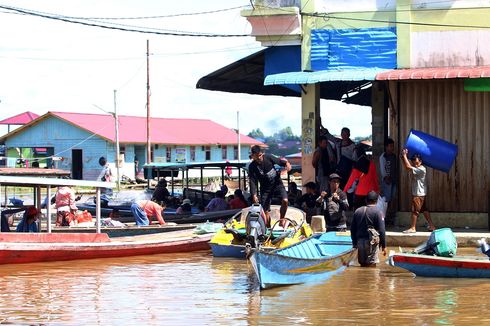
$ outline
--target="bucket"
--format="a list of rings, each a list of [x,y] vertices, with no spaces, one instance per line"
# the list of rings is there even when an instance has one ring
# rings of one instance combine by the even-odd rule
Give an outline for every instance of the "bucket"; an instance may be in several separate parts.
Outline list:
[[[321,233],[326,232],[325,221],[324,216],[322,215],[315,215],[313,216],[312,217],[311,224],[311,228],[314,234],[315,233]]]
[[[458,152],[458,149],[457,145],[450,143],[444,140],[422,132],[417,130],[411,129],[406,141],[405,147],[409,152],[409,156],[416,154],[420,154],[422,158],[423,164],[432,168],[448,173],[452,166]]]

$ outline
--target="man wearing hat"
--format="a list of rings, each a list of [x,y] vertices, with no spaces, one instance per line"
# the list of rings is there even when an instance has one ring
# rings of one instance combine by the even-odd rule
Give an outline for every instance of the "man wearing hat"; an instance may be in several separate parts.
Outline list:
[[[366,206],[359,207],[354,213],[351,228],[351,237],[354,248],[357,248],[358,261],[361,267],[376,267],[376,264],[379,263],[379,246],[386,257],[385,225],[382,213],[376,206],[378,195],[375,191],[370,191],[366,197]]]
[[[288,172],[291,170],[291,164],[285,159],[276,157],[276,156],[264,153],[260,146],[254,145],[251,149],[251,157],[252,161],[249,166],[250,191],[253,204],[259,202],[258,191],[260,182],[260,202],[266,214],[267,224],[270,224],[270,207],[272,198],[277,197],[281,198],[280,218],[284,218],[286,214],[288,206],[288,195],[280,177],[280,173],[275,169],[275,165],[285,167]]]
[[[329,187],[327,191],[322,191],[318,199],[321,203],[325,221],[327,226],[327,231],[346,231],[347,228],[345,211],[349,209],[349,205],[347,195],[340,188],[341,177],[335,173],[329,174]]]
[[[190,214],[192,210],[192,204],[190,199],[184,199],[182,203],[183,204],[179,206],[176,211],[176,214]]]

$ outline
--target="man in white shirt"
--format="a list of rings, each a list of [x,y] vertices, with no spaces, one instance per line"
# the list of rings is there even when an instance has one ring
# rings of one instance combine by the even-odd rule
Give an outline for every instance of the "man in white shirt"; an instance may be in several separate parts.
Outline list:
[[[412,201],[411,226],[402,233],[416,233],[416,225],[417,219],[420,213],[422,212],[429,225],[428,228],[430,232],[436,229],[433,223],[426,205],[427,186],[426,179],[426,168],[422,164],[422,157],[418,154],[414,154],[412,157],[412,164],[408,159],[408,150],[403,148],[402,155],[402,160],[405,167],[411,175]]]

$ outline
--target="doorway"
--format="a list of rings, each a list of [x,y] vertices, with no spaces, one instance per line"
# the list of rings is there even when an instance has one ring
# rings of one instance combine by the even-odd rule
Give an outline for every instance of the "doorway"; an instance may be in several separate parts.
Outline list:
[[[83,178],[83,169],[82,154],[82,150],[80,149],[72,149],[72,169],[71,174],[73,179],[80,180],[84,179]]]

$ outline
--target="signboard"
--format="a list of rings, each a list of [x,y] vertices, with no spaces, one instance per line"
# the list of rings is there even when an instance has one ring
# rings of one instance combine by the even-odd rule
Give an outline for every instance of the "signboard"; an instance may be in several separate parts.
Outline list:
[[[175,154],[176,162],[179,163],[185,163],[186,161],[186,148],[176,148],[175,150]]]

